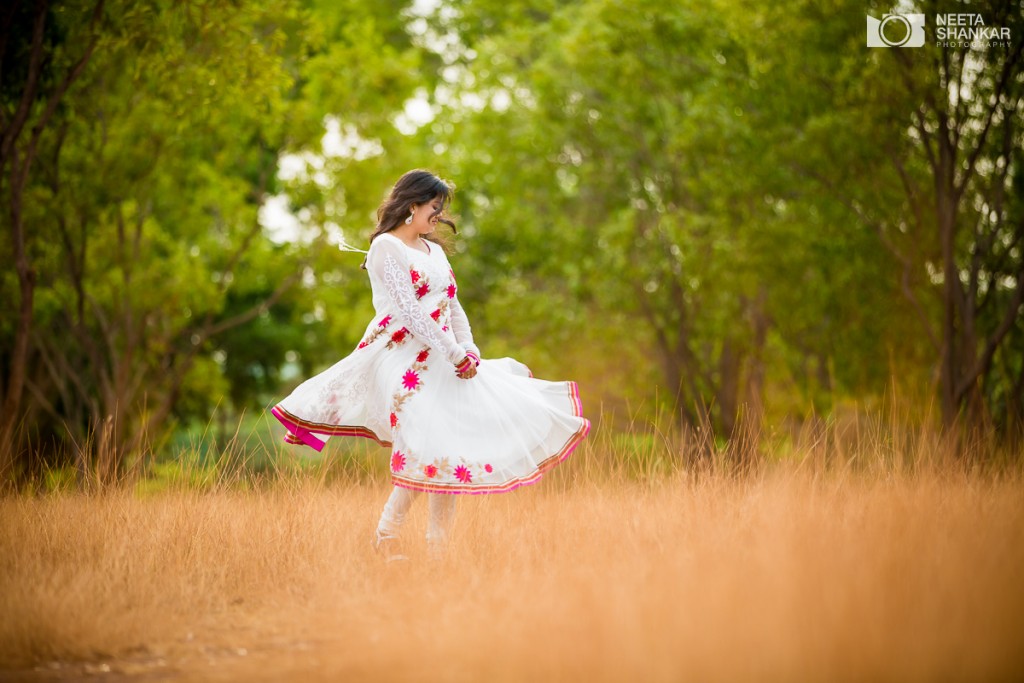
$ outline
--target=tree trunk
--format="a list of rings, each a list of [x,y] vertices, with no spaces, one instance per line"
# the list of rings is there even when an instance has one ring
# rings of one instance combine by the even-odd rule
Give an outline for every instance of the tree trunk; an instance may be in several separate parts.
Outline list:
[[[0,418],[0,451],[3,455],[3,460],[0,464],[0,474],[9,476],[16,473],[15,453],[17,452],[19,419],[29,351],[29,342],[32,329],[35,285],[35,273],[30,263],[26,249],[22,207],[22,196],[29,159],[25,159],[21,165],[16,151],[11,157],[9,209],[15,265],[19,286],[19,312],[10,359],[10,368]]]
[[[733,435],[737,424],[741,357],[737,345],[731,337],[727,336],[722,340],[722,348],[719,359],[719,381],[716,393],[719,414],[718,425],[721,433],[725,435]]]
[[[9,121],[5,119],[0,142],[0,175],[9,168],[9,209],[15,265],[19,286],[19,313],[10,362],[10,372],[4,391],[0,428],[0,476],[10,476],[15,466],[13,454],[17,452],[18,432],[33,323],[35,276],[27,246],[23,210],[23,198],[41,137],[48,128],[64,95],[83,72],[100,38],[96,29],[103,11],[104,0],[96,0],[89,24],[90,39],[82,55],[48,92],[39,93],[44,57],[44,36],[49,4],[46,0],[36,0],[32,41],[25,84],[20,95],[18,107]],[[37,118],[29,125],[36,100],[45,102]]]
[[[748,359],[748,368],[745,395],[745,400],[749,414],[757,416],[759,421],[763,411],[763,394],[765,379],[764,350],[766,345],[767,335],[770,325],[770,320],[765,311],[767,296],[766,288],[762,285],[759,289],[750,309],[749,317],[752,339],[752,346],[751,353]]]
[[[959,275],[955,259],[956,216],[957,208],[954,202],[953,172],[954,154],[947,132],[944,128],[937,137],[939,157],[935,176],[936,210],[943,263],[943,318],[941,327],[940,390],[942,419],[945,426],[951,426],[957,415],[956,387],[958,378],[958,353],[956,321],[957,293]]]

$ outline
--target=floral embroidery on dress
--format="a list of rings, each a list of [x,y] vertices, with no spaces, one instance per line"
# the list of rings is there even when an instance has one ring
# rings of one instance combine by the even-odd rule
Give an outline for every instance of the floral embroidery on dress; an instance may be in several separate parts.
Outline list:
[[[437,479],[441,483],[454,483],[469,484],[474,483],[474,471],[478,476],[484,473],[489,476],[495,472],[494,467],[491,463],[471,462],[459,459],[458,464],[453,466],[448,457],[443,458],[436,458],[428,464],[419,463],[423,475],[428,479]],[[416,457],[410,455],[414,462]]]
[[[380,336],[385,333],[392,319],[392,315],[387,315],[379,321],[377,327],[360,342],[357,348],[361,349],[371,344]]]
[[[408,334],[408,329],[403,327],[394,333],[392,335],[385,348],[391,349],[402,343]]]
[[[391,470],[396,473],[401,471],[405,468],[406,460],[405,455],[396,449],[391,456]]]
[[[447,332],[447,327],[451,320],[449,304],[448,300],[442,299],[439,303],[437,308],[429,315],[434,321],[443,324],[442,329]]]
[[[448,285],[447,292],[447,298],[452,299],[455,297],[457,289],[455,284],[453,283]]]
[[[409,370],[404,374],[402,381],[403,386],[410,391],[415,390],[419,387],[420,383],[419,375],[414,370]]]
[[[413,268],[410,268],[410,277],[413,285],[415,285],[415,291],[417,299],[421,299],[430,291],[429,280],[422,274]]]
[[[428,366],[426,362],[429,355],[429,348],[424,346],[418,354],[412,365],[403,375],[401,381],[402,387],[392,397],[392,412],[393,427],[397,424],[398,418],[402,405],[416,392],[422,388],[423,384],[420,374],[426,370]]]

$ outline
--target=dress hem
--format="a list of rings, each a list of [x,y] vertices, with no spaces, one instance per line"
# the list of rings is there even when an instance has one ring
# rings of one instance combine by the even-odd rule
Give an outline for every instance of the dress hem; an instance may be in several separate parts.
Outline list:
[[[383,447],[391,447],[392,443],[379,438],[376,433],[366,427],[350,425],[330,425],[308,422],[293,415],[277,405],[269,411],[289,430],[284,439],[287,443],[296,444],[295,438],[300,439],[302,444],[309,446],[320,453],[326,443],[317,438],[312,434],[322,434],[326,436],[357,436],[371,439]]]
[[[404,479],[392,474],[392,482],[395,486],[415,491],[438,494],[459,495],[473,495],[490,494],[510,492],[523,486],[535,483],[541,479],[543,475],[560,463],[566,460],[587,435],[591,426],[589,420],[584,419],[582,426],[570,438],[559,452],[549,458],[539,465],[537,470],[528,477],[513,479],[503,484],[490,486],[485,485],[477,486],[462,484],[428,484],[413,480]]]

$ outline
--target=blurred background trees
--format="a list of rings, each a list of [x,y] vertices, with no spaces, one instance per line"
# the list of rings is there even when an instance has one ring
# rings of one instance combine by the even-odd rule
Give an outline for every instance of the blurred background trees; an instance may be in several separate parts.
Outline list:
[[[867,404],[894,388],[937,409],[943,424],[1019,439],[1024,418],[1024,180],[1021,173],[1024,23],[1020,3],[927,2],[928,42],[916,49],[866,49],[863,17],[890,9],[841,1],[774,5],[737,0],[665,3],[646,0],[386,2],[299,0],[161,3],[20,1],[7,4],[0,17],[0,190],[3,195],[0,297],[1,466],[9,477],[30,477],[44,465],[74,464],[84,476],[114,479],[165,448],[173,433],[216,412],[222,434],[243,411],[259,412],[296,381],[349,353],[371,312],[360,255],[338,250],[342,243],[365,249],[374,209],[391,183],[408,167],[429,167],[458,184],[456,264],[466,305],[486,356],[517,355],[541,376],[577,378],[591,410],[629,419],[667,409],[681,431],[709,428],[722,438],[856,402]],[[1010,27],[1010,44],[971,49],[935,46],[934,15],[959,11],[980,12],[988,25]]]

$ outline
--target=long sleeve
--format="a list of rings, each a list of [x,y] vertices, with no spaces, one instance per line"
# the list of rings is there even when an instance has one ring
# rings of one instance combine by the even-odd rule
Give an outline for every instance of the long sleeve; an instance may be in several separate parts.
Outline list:
[[[428,315],[418,300],[410,278],[408,256],[403,246],[392,239],[377,238],[371,247],[366,266],[379,280],[383,285],[384,291],[393,304],[402,325],[412,334],[448,359],[455,366],[466,357],[466,349],[443,332],[439,324]]]
[[[456,339],[468,352],[472,352],[479,358],[480,352],[474,341],[470,325],[467,317],[456,295],[450,302],[452,331],[453,329]]]

